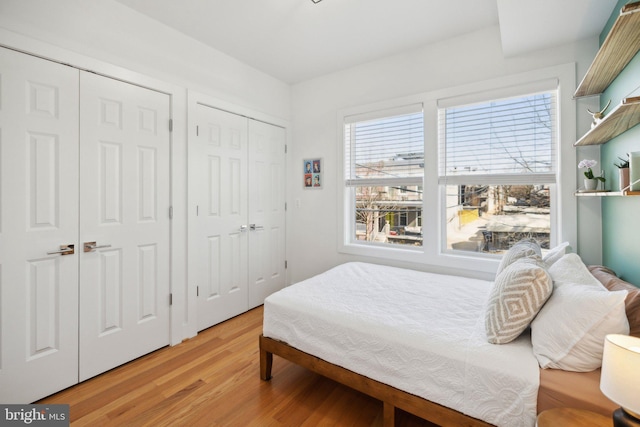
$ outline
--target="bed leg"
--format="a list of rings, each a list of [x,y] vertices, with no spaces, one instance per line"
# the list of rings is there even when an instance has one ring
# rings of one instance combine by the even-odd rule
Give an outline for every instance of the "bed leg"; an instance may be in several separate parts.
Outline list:
[[[260,379],[267,381],[271,379],[272,368],[273,360],[273,354],[263,349],[262,344],[262,336],[260,336],[259,346],[260,348]]]
[[[386,427],[394,427],[395,425],[395,406],[387,402],[383,402],[383,426]]]

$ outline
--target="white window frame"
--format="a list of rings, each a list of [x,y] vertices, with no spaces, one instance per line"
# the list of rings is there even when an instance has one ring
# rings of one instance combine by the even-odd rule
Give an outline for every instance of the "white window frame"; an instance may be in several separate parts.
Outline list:
[[[442,250],[443,233],[440,225],[444,218],[441,207],[443,198],[442,189],[438,184],[438,101],[460,97],[476,96],[491,93],[504,98],[510,93],[521,94],[524,87],[535,87],[541,82],[556,79],[558,83],[558,113],[559,117],[558,142],[556,152],[558,168],[555,185],[550,191],[550,197],[555,201],[551,215],[552,227],[551,246],[566,241],[577,248],[577,202],[574,196],[576,185],[576,151],[573,145],[576,139],[576,109],[573,94],[576,86],[575,63],[569,63],[444,89],[342,110],[337,113],[338,167],[337,192],[339,199],[338,208],[338,252],[350,256],[379,259],[390,265],[413,265],[417,268],[422,268],[449,273],[454,269],[459,274],[491,279],[499,263],[499,257],[479,253],[447,252]],[[355,215],[352,209],[348,209],[351,189],[344,186],[344,121],[347,116],[408,105],[422,102],[424,115],[425,160],[422,217],[423,247],[409,249],[396,245],[365,245],[350,241],[351,232],[355,232]]]
[[[442,253],[457,254],[464,254],[472,256],[497,256],[490,254],[484,254],[447,248],[447,230],[446,226],[447,210],[446,203],[447,199],[446,188],[450,185],[467,185],[471,184],[480,185],[538,185],[542,184],[548,186],[550,191],[549,198],[551,208],[550,219],[550,243],[557,242],[557,222],[556,207],[559,201],[556,186],[558,178],[559,164],[557,152],[559,148],[559,125],[560,127],[558,92],[559,81],[554,78],[505,88],[456,97],[438,99],[439,130],[438,141],[440,163],[443,159],[445,142],[443,138],[444,124],[442,114],[449,108],[456,108],[476,104],[486,104],[511,98],[520,98],[542,93],[553,93],[555,99],[554,124],[556,126],[555,147],[552,147],[552,171],[544,173],[516,174],[495,173],[481,174],[439,175],[440,205],[441,210],[440,239]]]
[[[338,217],[343,219],[338,226],[340,242],[339,251],[356,255],[365,254],[370,256],[394,259],[398,260],[410,258],[415,262],[420,262],[421,247],[375,242],[361,241],[355,240],[356,230],[355,193],[357,187],[347,185],[346,171],[344,130],[346,122],[356,122],[389,117],[401,114],[407,114],[422,108],[420,97],[408,97],[401,100],[370,105],[366,107],[343,111],[339,113],[339,124],[340,140],[338,157],[340,162],[338,183],[342,201],[339,205],[340,213]],[[357,180],[363,185],[392,185],[422,186],[424,181],[413,177],[406,178],[392,178],[388,179],[376,178]],[[348,205],[349,209],[345,209]]]

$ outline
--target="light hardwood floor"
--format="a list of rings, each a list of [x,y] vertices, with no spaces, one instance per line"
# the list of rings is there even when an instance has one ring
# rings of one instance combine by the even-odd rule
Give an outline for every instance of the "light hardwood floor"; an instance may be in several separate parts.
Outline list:
[[[382,403],[376,400],[275,356],[271,381],[262,381],[259,377],[258,337],[262,330],[263,307],[259,307],[246,313],[201,332],[195,337],[176,346],[164,348],[45,399],[37,403],[61,403],[70,404],[71,426],[351,426],[382,426]],[[398,410],[396,425],[405,427],[434,426],[428,422]]]

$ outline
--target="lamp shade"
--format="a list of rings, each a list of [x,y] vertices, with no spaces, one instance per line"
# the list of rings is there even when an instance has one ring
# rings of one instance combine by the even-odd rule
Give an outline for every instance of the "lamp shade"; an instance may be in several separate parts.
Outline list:
[[[605,337],[600,384],[601,391],[611,400],[618,404],[628,412],[637,417],[640,412],[640,338],[624,335],[611,334]]]

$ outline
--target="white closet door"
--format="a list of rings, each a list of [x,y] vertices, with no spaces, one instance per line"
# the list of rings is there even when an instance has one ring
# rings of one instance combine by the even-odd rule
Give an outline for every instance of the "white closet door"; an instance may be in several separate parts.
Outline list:
[[[76,244],[78,235],[78,105],[78,70],[58,64],[0,48],[0,403],[28,403],[76,383],[78,379],[78,247],[69,255],[53,254],[63,245]]]
[[[199,331],[248,310],[247,267],[248,216],[247,211],[247,119],[243,117],[203,105],[197,104],[195,111],[198,128],[197,138],[189,143],[189,168],[190,208],[195,217],[191,217],[189,235],[189,263],[190,279],[195,280],[198,289],[197,320]]]
[[[249,304],[250,308],[263,304],[265,298],[272,293],[284,287],[285,283],[285,146],[286,133],[283,128],[255,120],[249,120],[249,185],[248,189],[250,234],[249,239]]]
[[[80,281],[80,381],[84,380],[168,344],[170,337],[169,297],[170,293],[170,135],[169,131],[170,103],[168,95],[93,74],[81,72],[80,123]]]

